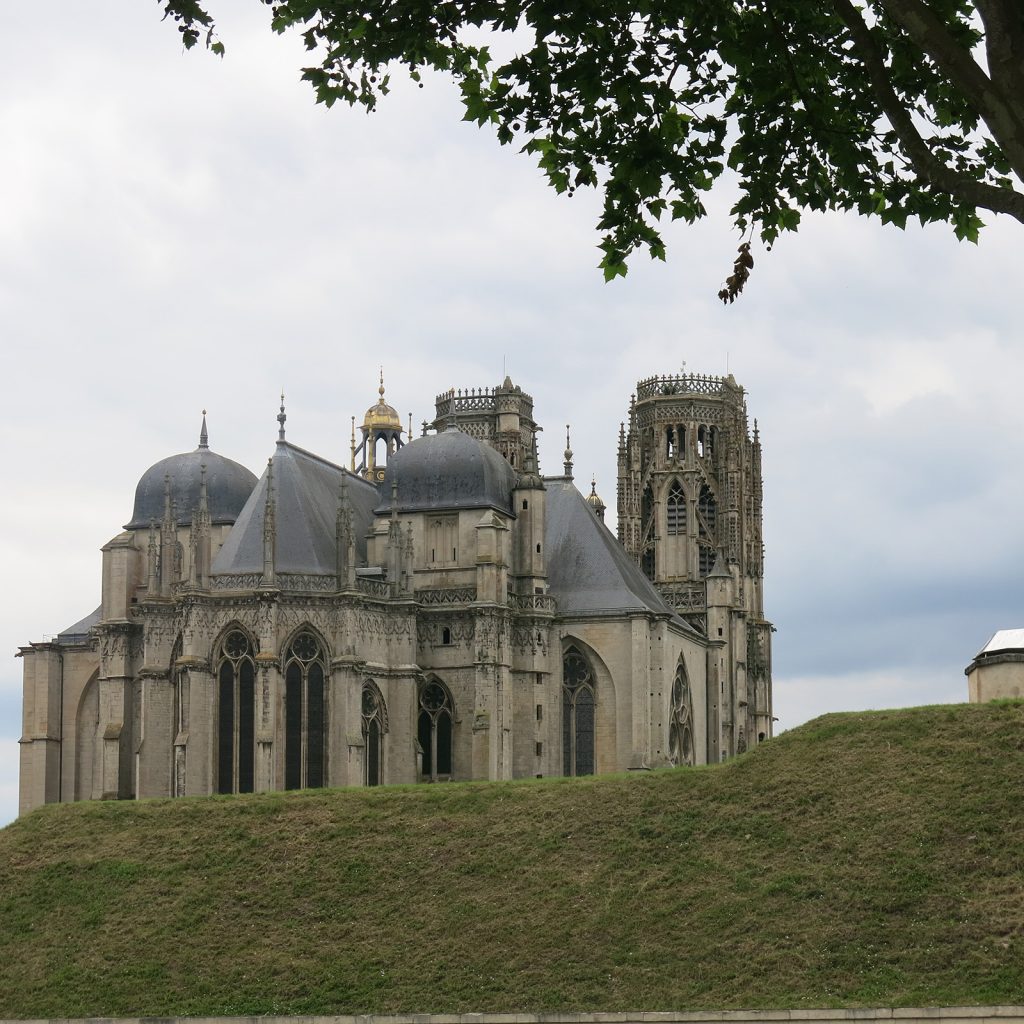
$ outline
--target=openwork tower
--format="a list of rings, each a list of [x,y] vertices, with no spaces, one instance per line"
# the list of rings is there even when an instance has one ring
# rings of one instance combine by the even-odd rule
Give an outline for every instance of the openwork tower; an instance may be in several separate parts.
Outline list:
[[[756,422],[750,436],[744,390],[732,377],[685,374],[641,379],[630,404],[628,425],[620,426],[618,458],[618,536],[625,548],[678,614],[724,649],[722,658],[709,657],[708,704],[718,721],[708,734],[709,760],[730,756],[771,735],[771,624],[764,619],[761,446]]]

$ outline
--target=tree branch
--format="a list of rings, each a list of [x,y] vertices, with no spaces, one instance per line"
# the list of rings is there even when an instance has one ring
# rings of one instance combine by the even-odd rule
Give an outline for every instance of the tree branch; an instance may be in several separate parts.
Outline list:
[[[994,139],[1019,178],[1024,182],[1024,117],[1019,110],[1020,94],[1004,96],[966,50],[956,41],[930,8],[919,0],[882,0],[884,8],[908,35],[970,100],[972,105],[992,133]]]
[[[850,0],[832,0],[835,10],[849,30],[853,44],[867,70],[876,98],[889,121],[920,178],[969,205],[1008,214],[1024,224],[1024,195],[1010,189],[997,187],[957,173],[936,157],[914,125],[911,117],[894,90],[882,54],[863,19]]]
[[[1004,102],[1012,104],[1015,97],[1019,101],[1024,95],[1024,15],[1016,0],[975,0],[975,6],[984,24],[987,60],[990,75],[993,82],[1001,91]]]

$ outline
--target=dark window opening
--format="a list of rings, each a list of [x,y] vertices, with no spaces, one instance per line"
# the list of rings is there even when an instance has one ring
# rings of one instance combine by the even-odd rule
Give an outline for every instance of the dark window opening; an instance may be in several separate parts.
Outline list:
[[[364,784],[368,786],[382,785],[384,781],[383,767],[384,763],[383,742],[387,727],[386,707],[382,695],[374,682],[368,680],[363,686],[362,697],[362,730],[364,741]]]
[[[589,775],[595,772],[595,680],[589,663],[576,647],[569,647],[563,658],[562,708],[563,712],[563,774],[567,776]]]
[[[218,768],[217,789],[218,793],[253,792],[255,787],[255,673],[252,645],[247,635],[236,628],[227,634],[220,648],[218,678],[217,764]]]
[[[417,735],[422,755],[420,775],[423,781],[435,782],[452,775],[453,763],[453,708],[449,691],[438,680],[432,680],[421,687],[419,700],[420,706]]]
[[[285,789],[321,788],[325,782],[325,654],[319,640],[311,632],[302,632],[293,640],[286,653],[285,678]]]

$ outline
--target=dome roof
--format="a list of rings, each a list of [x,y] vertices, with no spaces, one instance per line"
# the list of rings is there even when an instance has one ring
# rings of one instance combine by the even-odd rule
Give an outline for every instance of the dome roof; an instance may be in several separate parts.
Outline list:
[[[175,519],[178,526],[191,524],[193,510],[199,506],[202,474],[202,466],[206,467],[207,501],[212,525],[234,523],[257,482],[255,475],[241,465],[208,449],[205,413],[199,445],[194,451],[171,456],[156,463],[145,472],[137,484],[132,519],[124,528],[135,529],[147,527],[154,521],[158,523],[163,520],[165,478],[169,478],[171,499],[175,507]]]
[[[378,402],[367,410],[362,427],[368,431],[388,430],[402,432],[401,420],[396,410],[384,401],[384,391],[383,377],[381,374],[381,381],[378,391],[380,396]]]
[[[398,484],[398,511],[403,512],[471,508],[492,508],[512,515],[513,510],[511,493],[516,484],[516,473],[506,460],[490,446],[452,427],[441,433],[420,437],[407,444],[389,458],[381,487],[382,501],[375,511],[379,513],[391,511],[392,484]]]
[[[590,494],[585,497],[586,502],[592,506],[596,510],[603,512],[606,508],[606,504],[596,492],[596,478],[592,478],[591,490]]]

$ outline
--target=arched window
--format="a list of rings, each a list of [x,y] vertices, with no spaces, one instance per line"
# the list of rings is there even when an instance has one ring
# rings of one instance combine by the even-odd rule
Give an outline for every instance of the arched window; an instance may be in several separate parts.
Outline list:
[[[693,766],[694,762],[693,721],[692,700],[684,663],[680,658],[675,675],[671,696],[669,735],[669,758],[673,765]]]
[[[422,753],[421,780],[434,782],[451,777],[453,769],[452,747],[453,731],[453,707],[449,691],[438,680],[431,680],[421,685],[419,692],[418,740]]]
[[[218,707],[218,776],[217,789],[219,793],[250,792],[254,791],[255,759],[255,681],[254,648],[248,636],[238,628],[227,633],[217,653]]]
[[[702,577],[707,575],[713,568],[716,556],[717,514],[717,503],[713,493],[706,484],[702,484],[698,499],[698,508],[699,572]]]
[[[563,775],[576,776],[593,774],[595,769],[595,711],[596,705],[594,676],[589,663],[576,647],[570,646],[563,655]]]
[[[686,521],[687,515],[685,497],[682,486],[676,479],[671,485],[668,494],[666,507],[667,521],[667,535],[681,535],[686,533]]]
[[[325,738],[325,658],[321,641],[310,632],[301,632],[294,639],[287,650],[285,662],[285,789],[321,788],[324,784]]]
[[[364,741],[364,784],[370,786],[383,785],[383,737],[387,730],[386,709],[383,698],[376,684],[369,680],[364,683],[362,694],[362,733]]]

